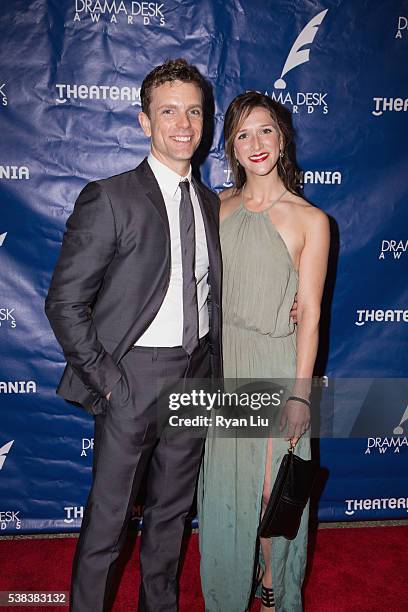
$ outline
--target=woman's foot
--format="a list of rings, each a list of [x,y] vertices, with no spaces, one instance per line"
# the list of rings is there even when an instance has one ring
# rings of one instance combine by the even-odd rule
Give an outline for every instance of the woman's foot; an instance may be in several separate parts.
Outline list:
[[[262,582],[261,595],[261,600],[262,604],[259,612],[275,612],[275,607],[274,592],[272,587],[266,587]]]

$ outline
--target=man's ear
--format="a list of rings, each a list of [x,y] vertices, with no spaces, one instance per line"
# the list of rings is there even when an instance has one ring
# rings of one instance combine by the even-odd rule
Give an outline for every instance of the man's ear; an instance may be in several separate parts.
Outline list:
[[[138,119],[144,133],[147,137],[151,137],[151,125],[150,120],[147,114],[142,111],[138,114]]]

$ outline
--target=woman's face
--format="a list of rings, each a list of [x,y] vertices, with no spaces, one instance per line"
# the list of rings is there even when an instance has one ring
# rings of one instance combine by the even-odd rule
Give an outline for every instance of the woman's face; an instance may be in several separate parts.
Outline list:
[[[234,140],[234,149],[236,157],[247,174],[251,173],[262,176],[268,174],[275,168],[279,158],[281,142],[281,137],[277,127],[267,109],[260,107],[256,107],[250,113],[240,126]]]

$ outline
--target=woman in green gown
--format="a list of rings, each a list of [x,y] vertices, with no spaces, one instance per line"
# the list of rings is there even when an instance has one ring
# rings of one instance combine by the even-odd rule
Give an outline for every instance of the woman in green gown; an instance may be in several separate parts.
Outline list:
[[[297,397],[286,402],[280,418],[281,435],[269,438],[261,434],[257,437],[225,436],[219,428],[209,428],[200,479],[198,494],[202,584],[207,612],[245,612],[249,604],[256,564],[257,530],[280,464],[290,442],[296,445],[296,454],[310,459],[310,439],[307,433],[310,417],[309,397],[314,364],[317,352],[320,305],[326,273],[329,244],[329,224],[325,214],[304,200],[298,193],[293,152],[293,131],[286,108],[258,92],[247,92],[234,99],[226,113],[224,130],[226,151],[235,179],[235,187],[221,193],[220,232],[223,261],[223,330],[224,374],[227,386],[231,379],[289,379],[293,381],[289,395]],[[290,541],[282,537],[261,540],[262,612],[302,612],[301,590],[306,564],[308,510],[306,506],[297,536]],[[297,329],[290,317],[290,310],[297,294]]]

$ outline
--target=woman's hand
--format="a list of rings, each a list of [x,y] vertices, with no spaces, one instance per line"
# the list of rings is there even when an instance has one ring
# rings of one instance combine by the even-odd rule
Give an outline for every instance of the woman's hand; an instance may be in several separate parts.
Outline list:
[[[294,324],[296,324],[298,323],[297,316],[297,308],[298,304],[297,299],[297,294],[296,292],[294,299],[289,315],[292,320],[293,320]]]
[[[288,400],[286,403],[281,415],[280,424],[280,429],[281,433],[287,426],[287,435],[286,440],[291,442],[292,446],[294,446],[300,438],[310,426],[310,408],[303,403],[295,400]]]

